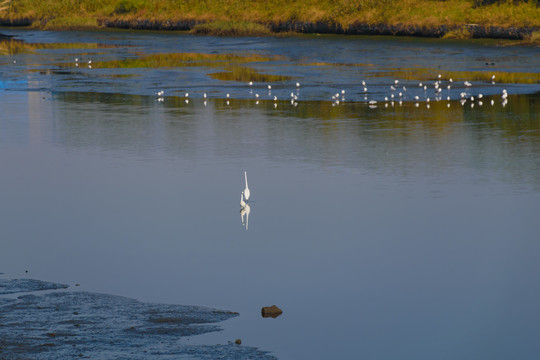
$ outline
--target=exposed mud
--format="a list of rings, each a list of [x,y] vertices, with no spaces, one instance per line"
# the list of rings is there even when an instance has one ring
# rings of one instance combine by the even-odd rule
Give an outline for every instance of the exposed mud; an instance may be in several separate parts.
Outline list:
[[[60,284],[31,279],[11,279],[13,280],[0,279],[0,295],[11,294],[25,292],[30,292],[47,290],[64,289],[68,288],[68,285]]]
[[[257,349],[233,344],[223,345],[191,345],[185,337],[221,330],[217,323],[239,315],[235,313],[202,307],[143,303],[133,299],[117,296],[84,292],[54,292],[41,295],[23,295],[16,299],[0,298],[0,359],[67,359],[79,357],[97,359],[167,359],[185,356],[196,359],[214,359],[218,358],[237,359],[257,358],[262,359],[274,359],[270,355]],[[64,285],[48,283],[35,280],[0,280],[2,293],[24,292],[67,287]]]
[[[365,35],[384,35],[430,37],[441,37],[451,31],[466,29],[473,38],[486,38],[522,40],[538,29],[531,27],[504,27],[476,25],[478,24],[429,26],[398,24],[366,24],[358,22],[344,26],[338,23],[329,21],[309,22],[286,21],[282,22],[270,22],[263,24],[275,33],[286,32],[311,33]],[[166,30],[185,31],[193,29],[198,24],[204,23],[204,21],[192,19],[186,20],[174,20],[126,19],[106,18],[108,19],[98,19],[99,26],[111,28],[149,30]],[[0,19],[0,26],[33,26],[33,20],[28,18],[21,19]]]

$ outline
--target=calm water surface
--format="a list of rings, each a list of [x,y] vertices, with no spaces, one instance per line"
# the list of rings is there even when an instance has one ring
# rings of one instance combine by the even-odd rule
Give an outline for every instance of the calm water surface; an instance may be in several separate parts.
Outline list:
[[[511,80],[518,76],[535,79],[540,69],[540,49],[519,46],[503,47],[494,42],[444,42],[435,40],[320,36],[284,38],[212,38],[173,33],[129,32],[61,33],[3,29],[20,41],[6,41],[0,48],[0,270],[8,279],[25,277],[74,285],[80,290],[126,296],[146,302],[199,305],[238,311],[240,316],[223,323],[224,331],[189,338],[193,344],[215,344],[241,338],[244,344],[266,350],[280,359],[364,358],[369,359],[530,359],[540,357],[540,285],[536,279],[540,271],[540,85]],[[242,221],[239,205],[246,170],[251,192],[249,222]],[[440,72],[455,77],[455,86],[444,91],[439,102],[433,84]],[[385,102],[395,78],[407,87],[402,104]],[[285,313],[276,319],[262,319],[259,309],[276,303]],[[483,104],[458,101],[463,90],[470,96],[484,95]],[[332,94],[346,89],[345,101],[332,102]],[[214,73],[233,73],[237,80],[223,80]],[[484,73],[467,89],[462,81]],[[492,73],[509,81],[490,83]],[[421,80],[431,85],[426,94],[418,85]],[[510,94],[506,103],[500,97],[503,87]],[[298,97],[296,106],[289,101],[291,91]],[[368,93],[362,91],[361,80],[367,81]],[[282,76],[266,81],[260,75]],[[154,93],[165,90],[163,102]]]

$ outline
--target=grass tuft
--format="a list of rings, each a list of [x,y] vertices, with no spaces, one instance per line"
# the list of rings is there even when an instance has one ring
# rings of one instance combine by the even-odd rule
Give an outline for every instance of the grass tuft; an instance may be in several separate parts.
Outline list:
[[[533,31],[530,35],[523,40],[523,42],[527,44],[540,45],[540,31]]]
[[[257,23],[249,22],[223,21],[216,21],[195,25],[191,31],[191,33],[195,34],[215,36],[267,36],[272,34],[271,30],[265,26]]]
[[[457,29],[448,31],[443,37],[445,39],[457,39],[461,40],[468,39],[472,39],[473,37],[473,33],[468,27],[464,26]]]

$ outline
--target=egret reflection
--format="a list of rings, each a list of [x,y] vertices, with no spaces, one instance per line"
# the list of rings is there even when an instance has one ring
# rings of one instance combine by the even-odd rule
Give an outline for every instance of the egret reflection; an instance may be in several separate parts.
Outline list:
[[[245,187],[244,191],[241,192],[241,196],[240,205],[241,209],[240,212],[242,225],[247,231],[248,229],[248,224],[250,211],[250,207],[248,201],[250,197],[250,191],[248,187],[247,178],[247,173],[245,170],[244,174],[245,178]]]
[[[247,204],[245,206],[241,208],[240,212],[242,224],[246,231],[248,230],[248,226],[250,211],[250,206],[251,205]]]

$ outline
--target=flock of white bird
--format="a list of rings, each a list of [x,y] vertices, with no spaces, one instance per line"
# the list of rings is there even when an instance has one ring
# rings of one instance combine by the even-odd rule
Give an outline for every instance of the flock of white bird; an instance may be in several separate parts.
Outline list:
[[[420,102],[424,102],[429,110],[431,100],[439,101],[444,100],[445,95],[448,102],[446,107],[450,107],[450,92],[454,87],[458,89],[461,85],[464,91],[460,92],[459,100],[462,106],[469,102],[472,108],[476,105],[482,106],[484,95],[481,93],[474,93],[469,89],[473,86],[471,82],[465,81],[461,84],[454,82],[452,78],[443,81],[441,73],[435,82],[431,83],[418,82],[418,86],[421,94],[409,97],[406,95],[408,90],[406,86],[400,85],[400,81],[396,79],[389,85],[390,93],[384,96],[384,107],[395,106],[395,102],[401,106],[404,100],[413,100],[416,107],[420,106]],[[375,108],[379,105],[377,100],[369,100],[368,95],[380,95],[380,91],[371,94],[368,90],[366,81],[362,79],[359,91],[370,108]],[[333,107],[345,101],[346,90],[342,89],[331,96]],[[298,106],[300,83],[296,82],[296,92],[292,91],[289,98],[291,105]],[[272,85],[266,85],[268,92],[268,99],[273,99],[275,109],[278,105],[278,97],[272,94]],[[251,80],[248,85],[257,105],[262,98],[260,93],[252,91],[254,83]],[[501,95],[502,106],[506,106],[508,94],[504,88]],[[162,90],[155,93],[159,102],[164,101],[164,91]],[[190,94],[186,92],[184,96],[186,104],[189,103],[189,98]],[[230,94],[226,93],[226,104],[230,105]],[[205,92],[203,96],[205,107],[207,104],[207,95]],[[495,75],[491,75],[491,83],[495,85]],[[490,102],[492,106],[496,103],[493,97]]]

